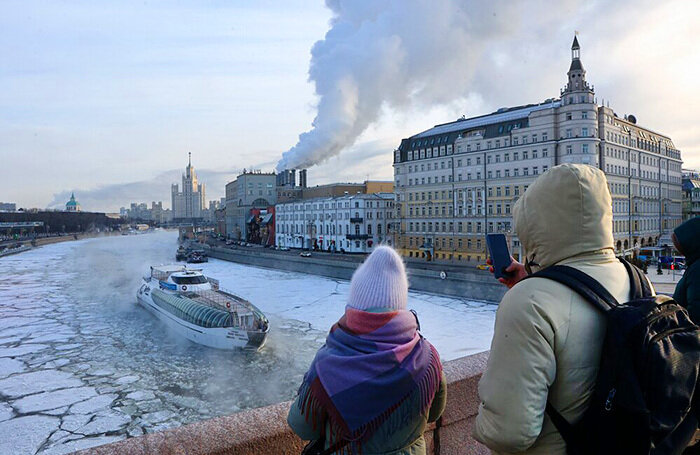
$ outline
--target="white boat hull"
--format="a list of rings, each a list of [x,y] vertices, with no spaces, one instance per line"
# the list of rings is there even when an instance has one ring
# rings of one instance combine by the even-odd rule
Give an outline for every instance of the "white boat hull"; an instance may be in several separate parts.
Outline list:
[[[230,350],[243,348],[256,350],[261,348],[265,342],[266,334],[254,333],[258,338],[263,334],[263,339],[260,344],[255,340],[251,340],[247,331],[233,327],[221,328],[208,328],[199,326],[183,320],[164,310],[154,303],[150,294],[138,292],[137,299],[139,303],[155,315],[172,330],[182,336],[195,343],[218,349]]]

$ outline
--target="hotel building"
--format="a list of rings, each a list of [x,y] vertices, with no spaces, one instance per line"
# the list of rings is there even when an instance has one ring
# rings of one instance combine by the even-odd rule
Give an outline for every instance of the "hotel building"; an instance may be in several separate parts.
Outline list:
[[[487,256],[485,234],[498,232],[506,234],[511,251],[518,258],[522,253],[517,235],[513,230],[512,207],[536,177],[553,166],[564,163],[580,163],[598,167],[606,173],[613,201],[615,247],[617,252],[630,251],[637,247],[671,245],[670,233],[681,221],[681,156],[669,136],[638,125],[634,115],[619,116],[608,106],[598,105],[593,86],[588,83],[581,60],[578,39],[574,38],[567,85],[560,91],[560,97],[548,99],[541,103],[500,109],[490,114],[439,125],[403,140],[394,153],[397,236],[396,245],[405,256],[441,261],[483,261]]]

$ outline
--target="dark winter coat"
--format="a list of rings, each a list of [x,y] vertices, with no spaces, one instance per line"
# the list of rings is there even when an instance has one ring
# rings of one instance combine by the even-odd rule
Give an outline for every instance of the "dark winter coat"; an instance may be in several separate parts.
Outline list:
[[[679,282],[676,288],[673,296],[674,300],[683,306],[686,307],[691,317],[696,324],[700,324],[700,217],[695,217],[685,222],[674,230],[678,242],[681,249],[686,258],[686,270],[683,277]]]

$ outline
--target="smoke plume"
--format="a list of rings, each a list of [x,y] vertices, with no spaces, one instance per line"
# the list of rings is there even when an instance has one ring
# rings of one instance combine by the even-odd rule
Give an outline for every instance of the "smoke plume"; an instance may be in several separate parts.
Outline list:
[[[330,29],[323,40],[316,42],[312,49],[309,75],[318,97],[317,114],[310,130],[301,134],[296,145],[282,155],[276,169],[303,168],[320,163],[352,145],[363,131],[376,120],[385,106],[393,108],[411,105],[447,103],[467,94],[474,70],[474,63],[479,60],[490,38],[511,33],[510,24],[518,22],[519,7],[499,1],[412,0],[325,0],[333,15]]]

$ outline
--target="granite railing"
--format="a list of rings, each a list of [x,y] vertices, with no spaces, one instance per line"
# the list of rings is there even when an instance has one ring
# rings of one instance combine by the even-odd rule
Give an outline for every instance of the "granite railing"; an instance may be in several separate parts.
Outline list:
[[[183,454],[192,455],[298,455],[305,443],[298,438],[285,423],[290,401],[269,406],[245,411],[228,416],[216,418],[85,450],[79,454],[106,455],[120,454],[129,455]],[[488,352],[478,354],[446,362],[443,367],[447,378],[447,404],[438,428],[432,423],[424,433],[429,455],[456,455],[489,454],[488,449],[471,438],[471,430],[478,408],[477,384],[486,365]]]

